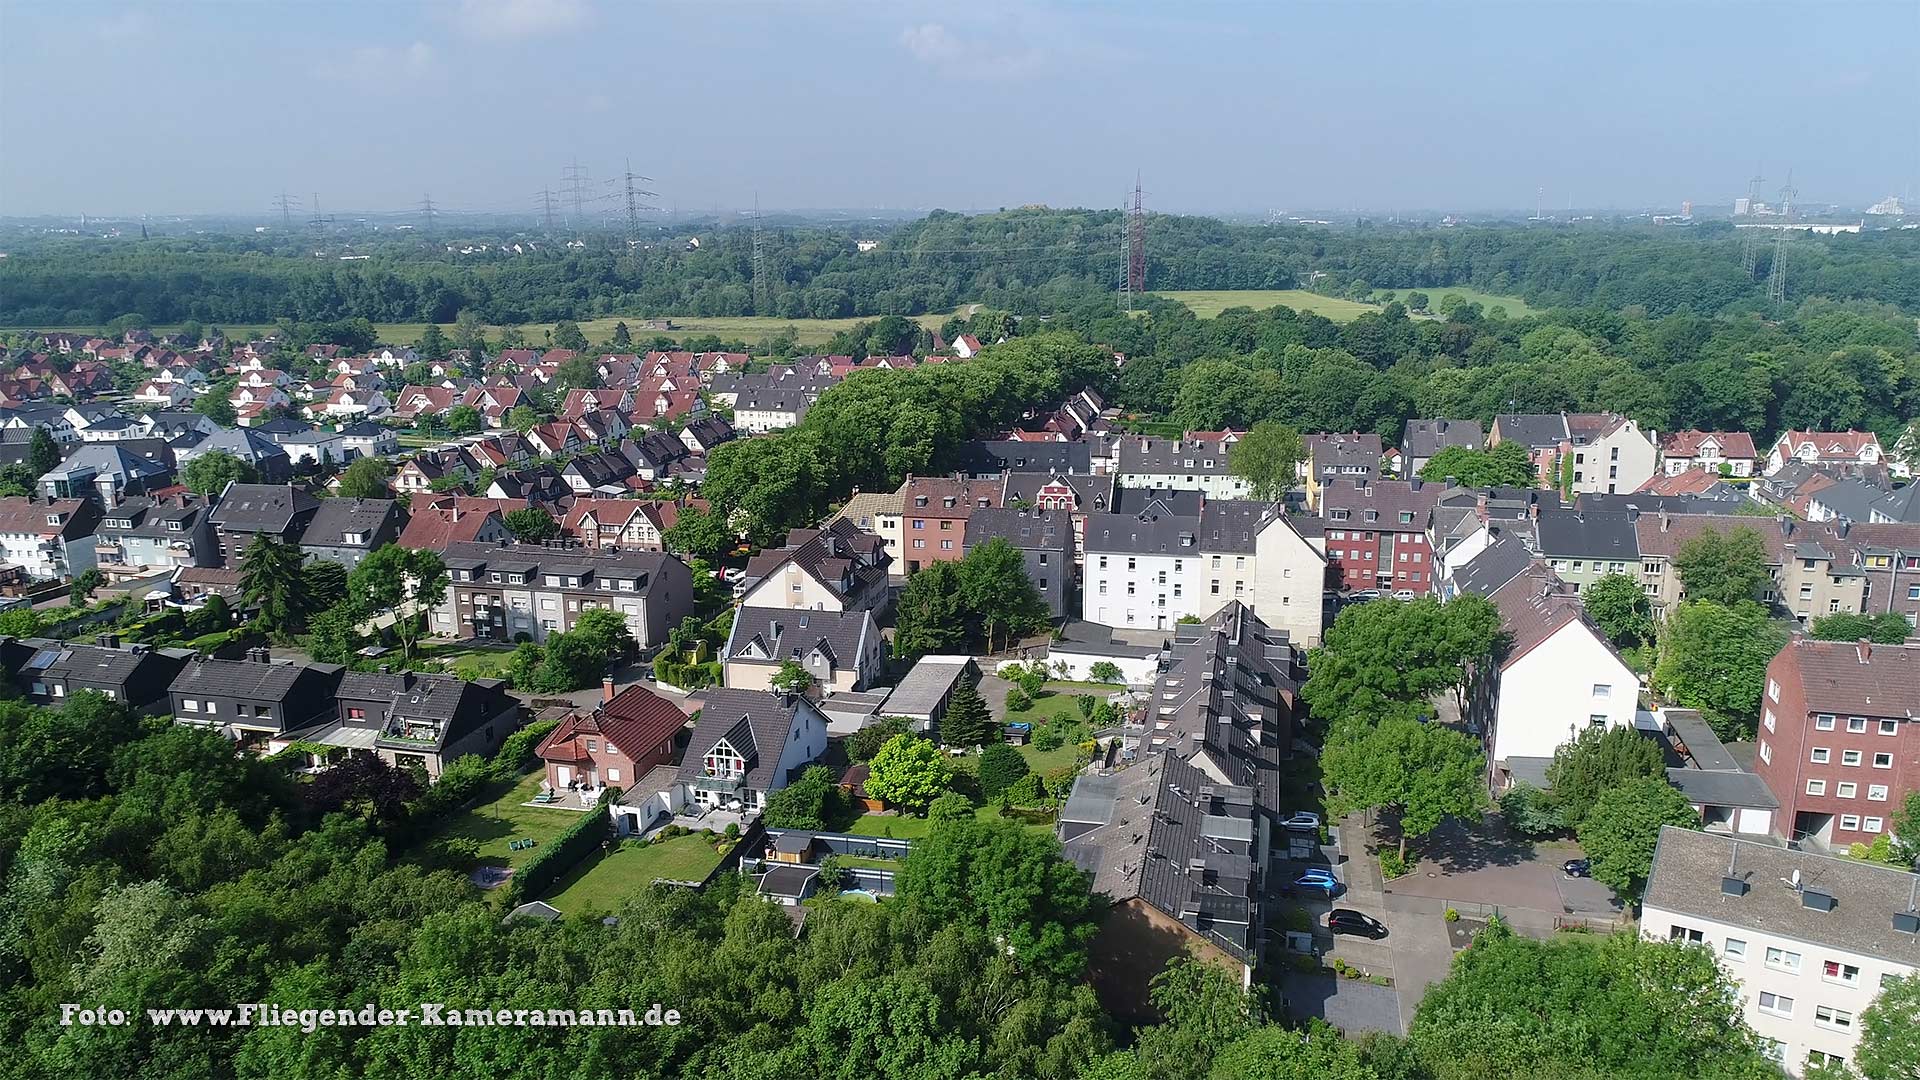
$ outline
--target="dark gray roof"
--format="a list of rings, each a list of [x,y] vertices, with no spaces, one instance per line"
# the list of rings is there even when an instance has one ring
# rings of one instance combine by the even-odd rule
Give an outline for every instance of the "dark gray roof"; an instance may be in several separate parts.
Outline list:
[[[1920,936],[1894,928],[1893,915],[1914,913],[1920,876],[1865,861],[1792,850],[1732,836],[1666,826],[1660,830],[1644,902],[1645,908],[1706,919],[1794,940],[1920,967]],[[1790,884],[1797,871],[1801,889],[1833,897],[1837,901],[1830,912],[1809,907]],[[1722,887],[1722,878],[1732,876],[1748,885],[1742,895],[1729,895]]]
[[[418,725],[431,725],[437,733],[436,748],[458,741],[477,728],[515,705],[501,680],[479,679],[468,681],[452,675],[427,673],[348,672],[341,678],[335,697],[341,701],[359,701],[377,704],[386,710],[388,728],[394,732]]]
[[[1252,957],[1260,923],[1252,854],[1256,809],[1251,788],[1215,783],[1207,774],[1171,753],[1157,753],[1115,774],[1079,776],[1059,818],[1065,857],[1093,875],[1093,889],[1117,902],[1139,898],[1186,927],[1189,931],[1244,961]]]
[[[870,613],[864,610],[849,612],[755,607],[738,609],[722,657],[726,660],[754,659],[754,653],[769,661],[800,660],[817,648],[822,649],[836,667],[853,667],[869,634],[878,635]]]
[[[1384,451],[1383,441],[1379,435],[1372,433],[1310,434],[1305,441],[1311,469],[1317,474],[1372,475],[1378,473]]]
[[[1450,447],[1479,448],[1486,439],[1479,420],[1408,420],[1400,449],[1410,458],[1430,458],[1443,449]]]
[[[129,482],[143,482],[164,477],[172,470],[168,464],[152,460],[131,452],[117,442],[96,442],[85,444],[44,475],[48,478],[69,478],[77,471],[91,468],[96,475],[121,475]]]
[[[575,573],[588,568],[599,578],[638,581],[637,594],[645,595],[661,583],[662,573],[670,562],[679,562],[672,556],[658,551],[594,549],[575,547],[548,547],[542,544],[506,544],[475,542],[456,542],[447,545],[442,558],[448,567],[480,571],[507,570],[531,574],[551,573],[564,564],[575,567]],[[584,588],[597,588],[594,582],[586,582]]]
[[[367,420],[360,420],[339,428],[336,434],[346,437],[359,438],[377,438],[390,433],[388,429],[381,425]]]
[[[1561,414],[1499,414],[1495,420],[1495,426],[1504,440],[1515,441],[1534,449],[1555,446],[1570,437],[1566,417]]]
[[[252,699],[285,700],[308,670],[314,670],[330,674],[339,672],[340,668],[329,665],[306,665],[291,663],[264,663],[242,660],[199,659],[187,665],[169,686],[170,692],[187,696],[221,696]]]
[[[283,458],[287,456],[285,450],[273,441],[249,429],[243,428],[220,429],[190,445],[194,456],[216,451],[224,451],[250,463],[256,463],[278,457]]]
[[[1119,514],[1089,514],[1085,528],[1084,550],[1089,553],[1198,555],[1199,518],[1195,517],[1141,517]]]
[[[1778,801],[1761,778],[1750,772],[1707,770],[1671,766],[1665,771],[1669,782],[1692,803],[1703,806],[1741,808],[1778,809]]]
[[[975,476],[996,475],[1006,471],[1027,472],[1091,473],[1091,446],[1084,442],[1034,442],[1019,440],[977,440],[962,447],[957,455],[956,466]]]
[[[302,538],[303,547],[362,547],[370,549],[392,538],[384,535],[399,525],[402,512],[397,501],[388,499],[330,498],[321,501]],[[346,533],[360,534],[365,538],[357,543],[346,540]]]
[[[1508,535],[1499,538],[1453,574],[1454,585],[1462,592],[1488,597],[1525,571],[1534,558],[1533,554],[1519,538]]]
[[[1271,629],[1243,604],[1232,600],[1204,623],[1176,625],[1174,641],[1162,658],[1151,701],[1154,724],[1142,740],[1141,753],[1169,750],[1188,758],[1205,753],[1215,774],[1255,790],[1261,807],[1277,810],[1281,797],[1279,763],[1291,746],[1292,701],[1298,685],[1292,679],[1293,656],[1286,632]]]
[[[893,689],[882,707],[882,715],[893,715],[919,719],[931,717],[963,679],[969,679],[975,665],[968,656],[928,655],[920,658]]]
[[[993,539],[1005,539],[1016,548],[1060,552],[1070,552],[1073,536],[1070,513],[1066,511],[1019,510],[1000,508],[980,508],[974,510],[966,521],[963,545],[968,549]]]
[[[1732,498],[1702,495],[1661,495],[1642,492],[1621,494],[1583,493],[1575,497],[1575,509],[1583,512],[1638,513],[1657,513],[1663,511],[1673,515],[1697,515],[1701,514],[1724,515],[1747,500],[1745,496],[1725,485],[1715,485],[1731,492]]]
[[[1253,554],[1258,531],[1279,512],[1276,504],[1247,500],[1213,500],[1206,503],[1200,517],[1200,547],[1209,552]]]
[[[1002,506],[1017,500],[1032,503],[1036,499],[1041,488],[1054,484],[1064,484],[1074,491],[1079,504],[1076,509],[1082,512],[1102,512],[1112,509],[1116,496],[1114,476],[1105,475],[1021,471],[1006,473],[1001,498]]]
[[[1118,472],[1122,475],[1132,474],[1227,475],[1230,444],[1204,440],[1166,439],[1154,437],[1129,435],[1120,438],[1118,448]]]
[[[233,482],[223,491],[212,518],[216,525],[229,531],[278,533],[284,531],[301,515],[317,509],[321,501],[309,493],[290,484],[248,484]]]
[[[677,775],[684,781],[694,781],[703,773],[705,755],[723,738],[745,759],[747,766],[746,787],[765,792],[776,788],[775,770],[795,722],[795,713],[802,709],[816,709],[806,698],[784,696],[773,692],[717,687],[703,692],[703,706]]]
[[[1810,501],[1824,505],[1834,516],[1853,522],[1868,522],[1872,520],[1873,508],[1891,494],[1885,490],[1853,479],[1843,479],[1812,494]]]
[[[1576,557],[1630,562],[1638,559],[1639,554],[1633,514],[1606,511],[1589,513],[1575,510],[1543,509],[1538,516],[1535,535],[1540,554],[1552,558]]]
[[[1110,513],[1135,516],[1144,514],[1198,518],[1205,502],[1204,492],[1190,488],[1141,487],[1116,486],[1113,492]]]
[[[49,674],[60,675],[82,683],[109,685],[121,685],[127,682],[143,664],[152,659],[154,654],[146,649],[117,648],[60,642],[53,647],[58,650],[41,669]]]

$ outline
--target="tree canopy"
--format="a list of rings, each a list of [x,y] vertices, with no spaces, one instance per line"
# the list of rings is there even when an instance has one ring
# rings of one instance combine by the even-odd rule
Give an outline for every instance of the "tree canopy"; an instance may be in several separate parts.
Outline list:
[[[1699,709],[1722,739],[1737,739],[1751,732],[1758,716],[1767,665],[1785,643],[1786,636],[1756,603],[1746,600],[1730,606],[1704,600],[1683,602],[1669,613],[1660,642],[1661,655],[1651,680],[1679,704]]]
[[[1757,599],[1761,592],[1773,579],[1764,542],[1757,530],[1742,527],[1725,534],[1710,528],[1682,546],[1672,561],[1686,598],[1729,606]]]
[[[1233,474],[1248,479],[1254,498],[1264,501],[1277,501],[1296,484],[1296,466],[1305,456],[1304,440],[1298,431],[1275,420],[1258,422],[1230,447],[1228,455],[1229,467]]]
[[[1451,477],[1464,486],[1475,488],[1497,486],[1528,488],[1536,486],[1538,474],[1525,446],[1510,439],[1486,450],[1454,446],[1443,448],[1433,455],[1422,467],[1419,474],[1423,481],[1437,482]]]

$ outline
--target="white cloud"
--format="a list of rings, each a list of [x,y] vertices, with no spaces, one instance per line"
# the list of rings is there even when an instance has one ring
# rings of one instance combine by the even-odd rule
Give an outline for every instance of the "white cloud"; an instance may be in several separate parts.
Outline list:
[[[998,39],[986,42],[962,38],[942,23],[926,23],[904,29],[900,35],[900,42],[914,58],[930,68],[947,75],[989,79],[1016,79],[1038,72],[1044,58],[1042,50],[1017,40],[1017,32],[1002,33]]]
[[[591,14],[586,0],[462,0],[456,17],[459,29],[476,37],[507,39],[561,33],[577,29],[586,24]]]

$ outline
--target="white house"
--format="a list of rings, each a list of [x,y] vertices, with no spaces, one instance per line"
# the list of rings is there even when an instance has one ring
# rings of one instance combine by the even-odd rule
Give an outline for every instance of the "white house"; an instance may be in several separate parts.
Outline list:
[[[94,502],[83,498],[68,498],[49,501],[20,497],[0,498],[0,562],[21,566],[29,578],[37,580],[57,580],[81,574],[97,565],[94,534],[102,515]]]
[[[1645,937],[1694,943],[1711,950],[1738,989],[1745,1020],[1760,1037],[1766,1053],[1795,1076],[1811,1065],[1838,1060],[1852,1065],[1860,1035],[1861,1016],[1891,980],[1915,977],[1920,968],[1920,912],[1915,908],[1916,875],[1865,861],[1787,849],[1774,844],[1667,826],[1658,835],[1639,925]]]
[[[769,796],[783,788],[824,753],[827,743],[827,721],[816,705],[804,696],[777,694],[762,690],[719,688],[703,691],[703,704],[676,778],[680,802],[707,807],[762,811]]]
[[[1884,455],[1876,433],[1850,430],[1843,432],[1825,432],[1788,430],[1777,439],[1767,455],[1765,472],[1769,477],[1794,460],[1850,474],[1879,465]]]
[[[1547,569],[1535,564],[1490,594],[1513,641],[1502,661],[1473,675],[1469,685],[1466,719],[1482,731],[1494,787],[1504,789],[1517,778],[1537,779],[1556,750],[1590,727],[1613,728],[1637,724],[1639,679],[1587,616],[1583,604]]]
[[[1751,435],[1743,432],[1685,430],[1671,433],[1663,439],[1662,452],[1664,476],[1677,476],[1697,467],[1717,474],[1724,465],[1729,476],[1749,477],[1755,474],[1758,455]]]
[[[1176,439],[1127,435],[1117,441],[1117,485],[1131,488],[1169,488],[1179,490],[1201,490],[1207,499],[1246,499],[1251,497],[1251,484],[1244,478],[1233,474],[1227,465],[1232,442],[1228,440]]]

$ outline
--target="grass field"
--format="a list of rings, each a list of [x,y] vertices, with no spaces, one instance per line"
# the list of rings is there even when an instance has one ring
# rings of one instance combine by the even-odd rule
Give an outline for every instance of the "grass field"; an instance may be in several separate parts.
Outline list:
[[[902,815],[868,813],[862,815],[842,831],[854,835],[909,840],[925,837],[931,829],[931,822],[925,818]],[[976,818],[983,820],[1001,820],[1005,816],[991,805],[976,807]],[[1028,828],[1051,834],[1052,825],[1020,821]]]
[[[794,331],[796,343],[807,346],[825,344],[834,334],[879,316],[827,319],[787,319],[746,316],[723,317],[667,316],[673,329],[662,331],[642,329],[642,316],[629,315],[583,320],[578,324],[589,340],[599,344],[611,336],[615,324],[624,320],[635,338],[643,341],[661,333],[678,339],[713,334],[726,341],[742,341],[752,346],[790,327]],[[414,344],[425,330],[426,323],[375,323],[374,328],[379,341],[390,344]],[[531,347],[544,347],[553,323],[532,323],[517,327]],[[219,324],[230,340],[244,340],[269,328],[258,324],[224,324]],[[936,329],[952,315],[944,312],[909,317],[925,328]],[[98,327],[35,327],[47,331],[95,332]],[[155,333],[169,333],[179,328],[170,324],[151,327]],[[503,327],[489,326],[486,334],[495,340]],[[443,324],[443,333],[452,329]]]
[[[546,900],[562,912],[575,913],[588,910],[615,911],[625,900],[647,889],[655,880],[700,881],[713,871],[722,858],[713,838],[699,832],[658,843],[638,844],[630,842],[616,845],[610,853],[593,852],[557,883],[555,892]]]
[[[1206,290],[1161,292],[1157,295],[1182,302],[1200,318],[1211,318],[1230,308],[1245,307],[1261,310],[1278,305],[1316,313],[1337,322],[1349,321],[1368,311],[1378,310],[1380,305],[1324,296],[1303,290]],[[1457,294],[1467,301],[1479,303],[1486,309],[1498,305],[1504,307],[1509,317],[1517,318],[1539,313],[1517,298],[1501,296],[1461,287],[1422,289],[1430,297],[1430,308],[1437,309],[1440,299],[1447,294]],[[1404,300],[1407,290],[1398,290],[1395,295]]]
[[[465,838],[479,841],[479,861],[484,864],[517,867],[523,865],[539,851],[539,846],[509,852],[508,841],[515,839],[533,838],[544,846],[580,819],[580,812],[552,808],[520,805],[538,793],[545,772],[536,769],[512,785],[495,785],[488,793],[493,799],[450,818],[445,828],[435,834],[434,839]]]
[[[1183,303],[1200,318],[1211,318],[1230,308],[1245,307],[1261,310],[1281,305],[1302,311],[1310,311],[1339,322],[1349,321],[1368,311],[1377,310],[1374,305],[1325,296],[1302,290],[1204,290],[1163,292],[1156,294]]]

